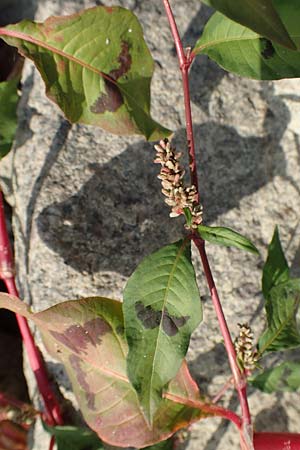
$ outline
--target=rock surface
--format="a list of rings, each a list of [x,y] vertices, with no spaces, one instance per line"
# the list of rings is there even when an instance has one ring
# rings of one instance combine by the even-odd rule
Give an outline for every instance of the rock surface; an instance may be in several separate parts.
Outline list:
[[[1,164],[1,178],[6,187],[7,196],[14,208],[15,251],[20,295],[38,311],[64,300],[97,295],[122,298],[122,290],[128,276],[144,256],[181,235],[181,228],[177,220],[169,218],[160,193],[156,167],[152,164],[153,156],[152,146],[139,137],[118,137],[88,126],[69,125],[55,105],[46,98],[40,76],[30,63],[26,63],[23,81],[23,94],[19,110],[20,124],[13,152]],[[259,317],[262,306],[260,287],[261,268],[275,223],[279,225],[283,244],[294,274],[300,276],[300,246],[300,137],[299,133],[300,81],[257,82],[243,79],[226,73],[205,57],[200,57],[191,68],[191,86],[201,194],[207,223],[232,227],[250,237],[261,251],[259,258],[231,249],[207,246],[209,256],[228,322],[233,334],[237,332],[236,323],[248,321],[256,331],[263,329],[263,322]],[[121,1],[63,0],[38,0],[35,18],[42,21],[50,15],[68,14],[96,4],[119,5],[133,9],[143,25],[147,42],[156,62],[156,69],[152,87],[152,115],[166,126],[176,131],[174,139],[178,149],[185,148],[184,117],[180,75],[172,41],[161,1],[125,0]],[[214,394],[228,377],[229,371],[218,327],[196,254],[195,259],[204,307],[204,321],[193,336],[188,356],[192,373],[204,391]],[[300,407],[294,393],[268,395],[250,391],[249,399],[257,430],[299,431]],[[238,437],[232,426],[218,420],[206,420],[191,427],[188,450],[218,450],[238,447]],[[211,11],[197,0],[173,0],[172,4],[185,45],[193,45]],[[44,354],[63,396],[74,401],[62,367]],[[35,436],[32,450],[46,449],[46,436]],[[36,398],[35,384],[27,367],[26,373],[32,397]],[[236,397],[229,393],[224,401],[233,408],[237,408]]]

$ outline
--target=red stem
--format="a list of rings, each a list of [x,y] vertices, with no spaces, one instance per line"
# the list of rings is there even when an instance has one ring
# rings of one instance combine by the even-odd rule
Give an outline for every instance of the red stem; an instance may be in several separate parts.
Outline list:
[[[183,399],[179,396],[168,392],[164,393],[164,397],[168,399],[177,403],[181,403],[183,404],[200,410],[211,415],[221,417],[231,421],[236,425],[240,431],[242,425],[240,417],[232,411],[216,405],[212,404],[207,404],[200,401],[185,398]]]
[[[236,358],[236,354],[218,294],[213,278],[205,250],[204,241],[194,233],[193,240],[199,251],[202,263],[216,313],[224,340],[225,346],[228,356],[230,366],[233,376],[241,407],[243,420],[243,428],[245,432],[245,449],[250,447],[246,441],[251,433],[251,418],[247,399],[246,386],[246,381],[237,364]],[[194,55],[189,51],[185,54],[174,16],[170,5],[169,0],[163,0],[166,13],[170,26],[174,41],[178,57],[182,77],[184,96],[184,103],[185,109],[187,138],[189,150],[190,164],[191,181],[196,187],[198,192],[197,172],[194,140],[190,97],[189,86],[188,71]]]
[[[33,414],[39,415],[39,412],[35,410],[32,406],[19,400],[9,396],[10,395],[5,394],[2,392],[0,392],[0,407],[10,406],[20,410],[26,409],[30,408],[30,412],[31,410]]]
[[[193,240],[199,251],[203,267],[207,281],[211,296],[218,320],[221,332],[224,339],[224,343],[228,356],[230,366],[233,376],[241,407],[243,419],[243,423],[248,427],[251,423],[251,418],[247,399],[246,388],[246,381],[237,364],[235,350],[227,324],[214,280],[212,274],[205,249],[205,242],[195,234]]]
[[[217,403],[223,396],[229,388],[233,386],[233,380],[234,382],[232,375],[225,383],[222,387],[213,398],[212,401],[212,403]]]
[[[55,441],[55,436],[52,436],[49,444],[49,449],[47,450],[52,450],[54,449]]]
[[[28,357],[31,368],[35,376],[39,391],[44,401],[47,422],[52,425],[58,424],[62,426],[63,422],[59,404],[55,397],[49,382],[44,363],[41,354],[36,346],[26,319],[16,313],[16,318]],[[18,297],[18,292],[15,284],[12,253],[6,226],[2,192],[0,190],[0,277],[5,283],[8,293]]]
[[[186,124],[186,130],[190,163],[191,184],[195,186],[198,194],[197,202],[199,202],[199,195],[197,171],[195,150],[195,146],[193,128],[191,107],[189,81],[188,73],[191,63],[190,52],[187,57],[183,48],[182,43],[171,7],[168,0],[163,0],[167,16],[173,37],[178,57],[182,78],[184,97],[185,114]]]

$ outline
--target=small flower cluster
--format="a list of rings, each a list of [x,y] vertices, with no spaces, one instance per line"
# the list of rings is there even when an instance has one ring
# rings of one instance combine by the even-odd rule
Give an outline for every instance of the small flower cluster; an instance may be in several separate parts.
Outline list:
[[[169,217],[176,217],[184,213],[184,209],[189,208],[191,215],[191,223],[188,228],[195,228],[202,223],[202,207],[197,204],[197,191],[195,186],[184,186],[183,178],[185,173],[184,169],[180,166],[179,161],[182,154],[180,153],[176,153],[174,148],[172,148],[168,139],[160,141],[159,145],[155,145],[155,149],[157,153],[154,162],[162,165],[158,177],[161,181],[162,187],[162,193],[166,196],[165,203],[168,204],[172,209]]]
[[[251,372],[257,367],[258,355],[256,349],[253,349],[253,332],[251,331],[251,327],[247,324],[238,324],[240,331],[238,336],[235,341],[235,348],[237,355],[237,359],[243,369]]]

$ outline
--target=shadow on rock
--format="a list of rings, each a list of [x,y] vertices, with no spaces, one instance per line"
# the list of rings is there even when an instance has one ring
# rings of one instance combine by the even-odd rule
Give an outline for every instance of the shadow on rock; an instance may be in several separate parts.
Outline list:
[[[228,372],[228,363],[226,351],[224,345],[220,343],[217,343],[214,348],[206,352],[200,354],[191,362],[189,362],[189,368],[192,376],[200,387],[202,392],[207,392],[208,388],[211,384],[212,380],[212,372],[214,376],[221,375]]]
[[[65,262],[80,272],[115,271],[128,276],[144,256],[166,244],[179,238],[182,232],[177,219],[170,219],[168,209],[164,205],[157,176],[159,168],[152,163],[154,154],[151,145],[142,141],[129,147],[118,156],[111,159],[109,163],[102,165],[90,164],[92,175],[89,181],[74,195],[62,203],[54,203],[43,209],[37,219],[38,229],[41,237],[48,246],[61,255]],[[280,142],[290,118],[288,110],[279,98],[280,109],[272,95],[272,89],[267,88],[264,93],[269,106],[264,119],[264,136],[243,137],[234,128],[213,122],[209,122],[195,126],[195,134],[196,142],[201,142],[201,156],[198,162],[200,170],[200,190],[205,210],[205,218],[206,224],[215,221],[219,215],[238,206],[243,197],[250,195],[268,183],[276,175],[285,176],[285,158]],[[181,151],[185,143],[185,132],[183,128],[175,135],[175,143]]]
[[[127,148],[121,155],[114,158],[106,165],[91,164],[90,169],[93,174],[89,181],[74,195],[62,203],[55,203],[45,208],[38,217],[38,227],[41,237],[48,245],[62,256],[65,262],[77,270],[92,273],[100,270],[105,271],[110,270],[129,275],[133,270],[141,258],[163,245],[180,237],[180,227],[177,222],[168,217],[169,211],[164,205],[163,199],[160,193],[160,184],[156,176],[159,170],[157,166],[153,164],[154,152],[151,145],[142,142]]]
[[[255,417],[254,427],[257,432],[269,431],[267,432],[285,432],[288,430],[289,422],[287,414],[284,408],[276,403],[272,408],[268,408],[264,409]],[[281,396],[277,399],[279,400]]]

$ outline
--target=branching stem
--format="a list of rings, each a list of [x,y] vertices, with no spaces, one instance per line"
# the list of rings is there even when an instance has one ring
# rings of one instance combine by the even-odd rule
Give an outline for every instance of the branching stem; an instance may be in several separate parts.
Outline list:
[[[224,383],[224,384],[221,388],[212,399],[212,403],[216,403],[220,400],[230,387],[232,388],[234,383],[234,380],[232,376]]]
[[[209,264],[205,249],[205,244],[195,231],[192,238],[199,251],[203,267],[213,303],[228,356],[229,362],[235,385],[238,395],[242,413],[242,423],[241,440],[243,449],[248,450],[253,449],[251,433],[251,418],[248,403],[246,389],[246,378],[241,372],[237,364],[235,350],[227,324]],[[185,53],[169,0],[163,0],[166,13],[170,26],[177,53],[182,76],[186,122],[186,128],[189,151],[191,183],[196,186],[198,190],[197,172],[191,108],[188,72],[194,55],[190,50]]]

